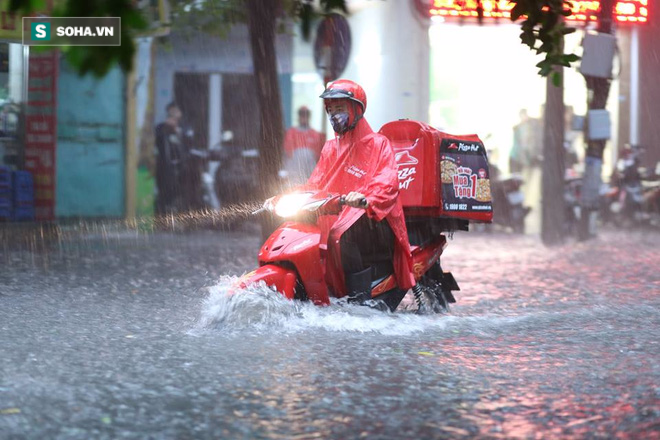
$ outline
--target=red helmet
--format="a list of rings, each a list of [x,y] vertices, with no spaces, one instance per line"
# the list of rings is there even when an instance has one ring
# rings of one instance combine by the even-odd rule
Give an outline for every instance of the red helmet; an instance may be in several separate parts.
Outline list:
[[[362,115],[366,111],[367,101],[366,94],[361,86],[353,81],[345,79],[339,79],[332,82],[328,83],[324,92],[319,96],[325,100],[332,99],[349,99],[359,104],[362,109]]]

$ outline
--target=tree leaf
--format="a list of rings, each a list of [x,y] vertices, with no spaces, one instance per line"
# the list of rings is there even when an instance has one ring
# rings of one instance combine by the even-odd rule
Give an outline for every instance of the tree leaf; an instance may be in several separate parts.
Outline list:
[[[546,61],[543,61],[540,67],[539,74],[542,76],[546,77],[552,71],[553,67],[551,64]]]
[[[551,80],[552,80],[553,85],[557,87],[561,86],[562,79],[562,75],[560,72],[556,71],[554,72],[553,72]]]
[[[307,3],[304,3],[299,10],[299,17],[301,20],[301,27],[302,35],[305,41],[309,41],[311,34],[311,26],[313,14],[313,9],[311,5]]]

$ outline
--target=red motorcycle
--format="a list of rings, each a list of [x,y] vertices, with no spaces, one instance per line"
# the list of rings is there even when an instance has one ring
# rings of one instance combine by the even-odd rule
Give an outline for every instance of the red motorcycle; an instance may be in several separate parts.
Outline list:
[[[492,210],[489,169],[484,146],[476,135],[458,136],[443,133],[421,122],[401,120],[384,125],[379,132],[389,138],[394,149],[399,173],[399,187],[413,260],[413,270],[416,283],[412,290],[419,310],[440,312],[456,301],[452,292],[460,290],[452,274],[441,269],[440,258],[447,243],[445,232],[468,231],[469,221],[492,222]],[[317,305],[329,305],[331,296],[338,298],[344,296],[330,290],[325,280],[325,262],[328,258],[327,230],[343,207],[342,195],[311,191],[281,195],[272,199],[255,213],[269,212],[286,220],[264,243],[258,255],[259,268],[241,277],[237,284],[241,289],[261,281],[290,299],[312,302]],[[372,265],[371,301],[366,304],[384,310],[395,311],[408,291],[398,287],[389,256],[376,257],[376,263]]]
[[[317,305],[329,305],[331,296],[340,298],[346,295],[330,292],[324,278],[324,269],[328,251],[324,238],[327,234],[320,225],[333,223],[319,221],[323,216],[337,216],[343,205],[343,196],[312,191],[287,194],[275,198],[254,214],[267,211],[290,221],[283,223],[266,241],[258,254],[260,268],[243,276],[238,284],[242,289],[253,283],[262,281],[288,298],[312,302]],[[446,309],[448,304],[456,301],[451,291],[460,289],[450,272],[442,272],[439,262],[442,253],[448,242],[443,234],[432,234],[429,227],[429,233],[424,242],[412,247],[414,276],[418,282],[413,291],[419,307],[436,311]],[[384,310],[395,311],[407,292],[399,288],[393,275],[392,264],[388,257],[383,256],[372,268],[374,274],[371,291],[372,301],[369,305]],[[420,228],[415,228],[416,233],[421,233]]]

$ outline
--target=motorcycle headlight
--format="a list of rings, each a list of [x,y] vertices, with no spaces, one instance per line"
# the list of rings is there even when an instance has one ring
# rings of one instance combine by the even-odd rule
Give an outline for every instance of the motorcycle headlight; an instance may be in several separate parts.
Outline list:
[[[308,201],[311,197],[311,193],[295,193],[282,196],[277,203],[274,210],[277,215],[284,218],[291,217],[297,214]]]

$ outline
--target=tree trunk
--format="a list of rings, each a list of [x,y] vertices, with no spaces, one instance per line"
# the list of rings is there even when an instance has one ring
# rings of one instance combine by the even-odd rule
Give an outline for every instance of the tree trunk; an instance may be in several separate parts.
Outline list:
[[[564,188],[565,165],[564,160],[564,137],[565,129],[564,114],[565,110],[563,98],[563,75],[559,86],[554,86],[551,74],[547,77],[546,94],[546,103],[544,115],[543,159],[542,170],[542,213],[541,236],[543,243],[547,246],[559,244],[563,241],[565,213]]]
[[[588,140],[588,122],[585,126],[585,136],[587,140],[585,164],[585,170],[583,178],[581,198],[580,202],[581,214],[578,230],[578,239],[582,241],[594,236],[594,232],[590,226],[592,222],[592,217],[596,215],[598,208],[601,179],[603,156],[606,144],[606,140]],[[599,78],[584,76],[589,90],[588,103],[588,110],[605,109],[609,94],[611,83],[611,78]],[[614,0],[602,0],[599,15],[599,22],[597,32],[609,34],[613,33],[612,21],[613,17]]]
[[[254,176],[260,180],[260,194],[264,199],[273,195],[277,192],[277,178],[281,160],[281,148],[283,141],[283,119],[276,58],[275,37],[276,20],[280,9],[277,0],[247,0],[248,23],[249,29],[256,91],[258,99],[261,134],[259,150],[259,176]],[[263,235],[267,235],[271,226],[262,221]]]

